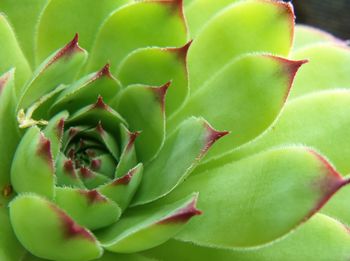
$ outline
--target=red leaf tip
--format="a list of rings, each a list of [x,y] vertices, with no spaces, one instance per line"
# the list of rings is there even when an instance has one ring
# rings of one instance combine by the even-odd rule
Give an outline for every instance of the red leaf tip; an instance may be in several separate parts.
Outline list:
[[[90,178],[94,177],[94,175],[92,171],[86,167],[84,166],[83,165],[80,169],[80,172],[83,178]]]
[[[132,178],[138,171],[139,167],[134,167],[133,169],[129,170],[127,174],[122,177],[117,179],[111,184],[116,185],[122,184],[123,185],[128,185],[130,182]]]
[[[202,211],[201,211],[196,208],[197,200],[198,199],[197,196],[190,202],[184,207],[180,209],[169,217],[167,217],[159,222],[158,221],[159,224],[176,223],[184,223],[194,216],[203,214],[202,213]]]
[[[93,190],[79,190],[79,193],[87,198],[89,204],[95,204],[93,203],[104,202],[108,200],[103,196],[96,190],[95,189]]]
[[[77,178],[77,176],[75,172],[75,169],[73,161],[71,159],[67,159],[64,163],[64,169],[65,173],[70,175],[71,177],[76,178]]]
[[[140,131],[130,132],[128,131],[129,140],[127,146],[126,145],[126,150],[129,151],[133,146],[135,142],[137,137],[139,136],[141,132]]]
[[[163,111],[165,110],[165,98],[167,91],[170,86],[172,82],[173,81],[169,81],[163,85],[159,87],[152,87],[151,89],[154,93],[155,94],[157,99],[160,103]]]
[[[94,79],[95,79],[105,76],[112,78],[112,75],[110,71],[110,64],[108,63],[99,71],[98,71],[94,77]]]
[[[53,172],[54,172],[54,168],[53,157],[51,151],[51,143],[49,139],[47,139],[41,132],[40,137],[37,150],[37,155],[39,155],[42,159],[48,163],[52,171]]]
[[[101,109],[108,110],[108,106],[104,103],[103,98],[103,97],[99,95],[96,103],[92,105],[93,110],[94,109],[98,108],[96,109]]]
[[[207,131],[206,142],[204,149],[202,151],[201,156],[203,156],[216,141],[230,133],[229,131],[218,131],[213,128],[209,123],[205,122],[205,127]]]
[[[102,161],[100,160],[102,159],[94,159],[92,160],[91,161],[90,166],[92,170],[97,171],[101,168]]]
[[[178,48],[165,48],[164,50],[176,53],[180,60],[186,65],[187,63],[187,57],[188,51],[193,41],[194,40],[191,40],[183,46]]]

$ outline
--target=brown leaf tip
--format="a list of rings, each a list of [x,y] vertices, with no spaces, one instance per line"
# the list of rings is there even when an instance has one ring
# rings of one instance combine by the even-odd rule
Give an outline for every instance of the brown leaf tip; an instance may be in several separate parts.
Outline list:
[[[88,178],[93,178],[95,176],[93,172],[91,170],[84,166],[80,167],[80,171],[79,169],[81,176],[82,174],[82,177],[87,179]]]
[[[104,76],[112,78],[112,75],[110,71],[110,65],[108,62],[101,70],[97,72],[94,78],[96,78],[96,79]]]
[[[78,45],[78,41],[79,37],[77,32],[74,37],[68,44],[58,51],[56,55],[50,60],[46,66],[46,68],[61,58],[65,56],[69,56],[76,52],[80,52],[85,51]]]
[[[62,224],[65,236],[69,239],[78,237],[86,239],[90,241],[95,241],[95,239],[89,231],[82,227],[78,224],[70,217],[63,211],[57,207],[55,205],[51,204],[51,208],[56,212]]]
[[[156,97],[157,100],[161,105],[163,112],[165,109],[165,98],[167,91],[170,86],[172,82],[173,81],[169,81],[163,85],[159,87],[151,87],[151,89],[154,93]]]
[[[201,156],[203,156],[216,141],[230,133],[229,131],[218,131],[213,128],[209,123],[205,122],[204,124],[207,131],[205,147],[204,148],[202,151]]]
[[[102,161],[100,160],[102,159],[94,159],[92,160],[91,161],[90,166],[92,170],[97,171],[101,168]]]
[[[96,127],[96,130],[101,136],[104,135],[105,131],[102,125],[101,121],[99,121]]]
[[[68,159],[64,161],[64,165],[63,165],[65,173],[76,179],[77,177],[76,172],[75,174],[75,169],[73,161],[70,159]]]
[[[198,210],[196,207],[197,201],[197,197],[195,197],[191,202],[184,207],[180,209],[176,212],[170,216],[165,218],[159,222],[158,221],[159,224],[176,223],[184,223],[194,216],[203,214],[202,213],[202,211]]]
[[[187,57],[188,51],[193,41],[194,40],[191,40],[183,46],[178,48],[165,48],[166,51],[168,51],[176,53],[181,61],[186,65],[187,63]]]
[[[108,106],[104,103],[103,98],[103,97],[99,95],[96,103],[92,105],[92,109],[99,109],[108,110]]]
[[[126,147],[126,151],[130,151],[132,148],[135,142],[137,137],[139,136],[141,132],[139,131],[135,131],[137,132],[128,132],[129,139],[128,143]]]
[[[64,130],[65,118],[61,118],[58,122],[56,128],[56,135],[58,139],[61,139],[63,135]]]
[[[184,12],[183,7],[183,0],[162,0],[164,1],[159,1],[159,3],[165,4],[169,4],[171,5],[173,10],[178,13],[183,20],[185,20]]]
[[[101,202],[105,202],[108,200],[105,197],[101,195],[98,191],[94,189],[95,190],[79,190],[79,193],[87,198],[89,204],[92,204]]]
[[[134,167],[133,169],[129,170],[127,174],[122,177],[115,180],[112,184],[115,185],[120,185],[118,184],[124,185],[128,185],[132,179],[135,173],[136,174],[138,171],[139,167]]]
[[[51,151],[51,143],[49,139],[48,139],[41,133],[40,135],[39,142],[37,150],[37,155],[41,157],[43,160],[47,162],[52,170],[52,171],[54,170],[53,157]]]

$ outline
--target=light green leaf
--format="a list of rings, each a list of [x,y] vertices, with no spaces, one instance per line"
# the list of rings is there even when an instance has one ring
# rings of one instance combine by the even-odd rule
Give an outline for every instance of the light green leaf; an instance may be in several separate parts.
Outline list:
[[[32,78],[28,83],[23,90],[18,107],[20,109],[26,109],[34,102],[57,87],[58,85],[70,83],[76,76],[85,62],[87,57],[87,52],[79,47],[78,42],[78,35],[75,35],[74,39],[62,48],[58,50],[45,60],[35,71]]]
[[[174,203],[161,206],[146,206],[137,208],[125,213],[121,219],[114,225],[101,231],[97,232],[97,236],[103,246],[110,251],[120,253],[133,253],[151,248],[163,243],[172,237],[195,215],[201,214],[195,207],[198,194],[193,194]]]
[[[188,241],[205,246],[225,248],[252,247],[268,243],[280,238],[305,221],[320,209],[324,204],[336,191],[347,183],[325,159],[314,151],[304,147],[288,147],[271,150],[249,157],[240,161],[226,164],[216,169],[206,171],[200,174],[190,177],[170,195],[166,202],[182,197],[192,191],[199,191],[200,195],[198,206],[205,214],[190,223],[184,231],[176,237],[184,241]]]
[[[6,73],[0,77],[0,123],[1,121],[0,134],[1,139],[0,146],[0,158],[1,156],[0,165],[0,204],[7,202],[10,198],[12,190],[10,183],[10,171],[13,157],[18,143],[20,139],[17,122],[15,116],[15,112],[16,100],[15,95],[14,76],[14,72],[13,70]]]
[[[293,40],[294,14],[290,4],[285,3],[281,1],[262,1],[253,0],[249,1],[244,1],[225,9],[222,13],[211,20],[198,35],[192,44],[188,54],[188,62],[190,86],[191,94],[195,93],[206,81],[230,61],[240,55],[253,52],[269,52],[278,55],[287,55],[291,47]]]
[[[11,183],[17,193],[28,192],[33,192],[48,197],[50,200],[54,195],[55,169],[51,148],[51,142],[43,134],[38,127],[35,126],[28,129],[17,148],[12,164],[11,173]]]
[[[22,244],[34,255],[45,259],[66,261],[77,260],[92,260],[101,256],[103,251],[99,244],[91,232],[79,225],[73,220],[61,209],[49,201],[34,195],[24,194],[19,196],[10,203],[10,217],[13,228],[17,237]]]
[[[19,1],[7,0],[0,0],[0,12],[4,12],[13,26],[20,45],[28,60],[32,67],[35,67],[35,42],[37,26],[37,22],[42,11],[47,4],[48,0],[23,0]],[[61,46],[58,44],[57,48]]]
[[[78,172],[80,178],[83,182],[87,189],[93,189],[110,181],[110,179],[106,176],[97,172],[95,172],[88,168],[84,166],[82,167],[80,167],[79,172],[79,174]]]
[[[301,68],[296,77],[291,93],[291,99],[308,93],[326,89],[343,88],[350,88],[350,48],[339,44],[330,43],[328,44],[323,44],[309,45],[306,47],[295,51],[292,55],[293,59],[307,58],[310,61]]]
[[[153,87],[141,85],[133,85],[126,88],[120,95],[117,102],[116,109],[127,121],[132,131],[137,131],[141,130],[141,133],[139,137],[136,141],[136,150],[138,159],[143,162],[147,162],[152,159],[157,155],[163,144],[165,137],[165,113],[164,109],[165,105],[165,98],[167,90],[170,85],[170,81],[161,87]]]
[[[24,84],[28,79],[31,75],[31,70],[29,65],[18,43],[14,32],[10,25],[2,13],[0,11],[0,39],[1,43],[0,56],[0,75],[8,71],[13,68],[16,68],[15,91],[15,95],[18,96]]]
[[[122,60],[129,53],[135,49],[150,46],[158,46],[163,47],[184,45],[187,39],[187,32],[184,20],[182,16],[182,10],[177,0],[172,0],[168,1],[140,1],[126,6],[111,14],[102,26],[97,36],[88,65],[88,71],[95,70],[110,60],[112,64],[112,72],[114,72]]]
[[[63,153],[59,153],[58,156],[56,163],[56,184],[59,186],[66,187],[64,186],[79,188],[85,188],[85,187],[79,176],[76,172],[74,164],[72,160],[71,159],[67,159]]]
[[[190,97],[185,106],[168,121],[167,127],[170,131],[184,119],[192,115],[197,116],[202,116],[217,128],[232,131],[232,135],[226,137],[213,146],[209,153],[208,157],[215,156],[221,154],[238,146],[256,137],[268,127],[275,119],[284,105],[289,93],[295,75],[299,67],[306,61],[291,61],[278,57],[267,55],[256,54],[241,56],[226,66],[200,89],[200,90]]]
[[[61,208],[66,211],[66,213],[74,219],[78,224],[91,230],[99,229],[110,225],[116,222],[119,218],[121,214],[121,210],[117,204],[111,200],[104,196],[96,190],[85,190],[70,188],[56,188],[56,192],[55,203]]]
[[[245,250],[240,251],[236,250],[226,250],[202,247],[187,243],[174,240],[171,240],[160,246],[144,253],[147,256],[153,257],[159,260],[175,261],[180,260],[184,261],[201,260],[210,260],[231,261],[235,260],[244,261],[276,261],[280,260],[291,261],[303,260],[314,261],[325,261],[332,260],[343,261],[348,260],[349,255],[350,239],[348,228],[335,220],[320,214],[317,215],[288,236],[288,237],[265,247],[259,249]]]
[[[168,136],[162,149],[157,157],[146,166],[142,181],[132,205],[139,205],[151,202],[167,194],[184,181],[213,144],[217,140],[228,133],[214,130],[204,119],[192,117],[183,122],[172,134]]]
[[[141,162],[138,165],[128,171],[124,176],[116,178],[112,181],[97,188],[98,191],[105,196],[117,203],[120,208],[124,211],[129,205],[134,195],[137,190],[142,179],[143,166]]]
[[[38,61],[42,61],[44,59],[51,53],[69,40],[70,35],[77,33],[81,36],[81,45],[90,52],[93,43],[94,43],[96,35],[103,22],[108,15],[121,6],[132,1],[128,0],[120,0],[116,1],[102,0],[97,1],[93,0],[76,1],[66,0],[50,0],[49,3],[44,10],[39,22],[37,37],[37,57]],[[57,26],[58,23],[61,26]]]
[[[127,56],[125,60],[121,63],[120,68],[117,74],[123,85],[126,86],[133,84],[142,84],[154,86],[159,86],[171,80],[171,87],[167,92],[165,108],[166,114],[169,115],[178,109],[183,103],[187,97],[188,91],[187,62],[187,52],[191,42],[188,42],[185,46],[178,48],[144,48],[138,49]]]

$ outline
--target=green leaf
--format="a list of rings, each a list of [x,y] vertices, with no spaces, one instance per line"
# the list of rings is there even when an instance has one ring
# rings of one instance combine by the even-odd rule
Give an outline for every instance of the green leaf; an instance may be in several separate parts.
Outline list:
[[[85,188],[85,187],[82,181],[79,176],[76,172],[74,164],[72,160],[71,159],[67,159],[63,153],[59,153],[58,156],[56,163],[56,184],[59,186],[66,187]]]
[[[93,189],[110,181],[110,179],[106,176],[97,172],[95,172],[84,166],[79,168],[79,176],[80,178],[83,182],[87,189]]]
[[[176,238],[205,246],[225,248],[252,247],[268,243],[282,237],[316,213],[337,190],[347,183],[325,159],[314,151],[304,147],[287,147],[275,149],[252,156],[237,162],[228,163],[216,169],[206,171],[200,174],[190,177],[170,195],[166,202],[171,202],[175,199],[180,198],[192,191],[199,191],[200,195],[198,206],[206,214],[191,222],[188,227]]]
[[[103,97],[107,102],[111,100],[117,94],[121,87],[119,83],[110,73],[109,68],[109,64],[107,64],[99,71],[95,73],[90,74],[75,82],[70,86],[65,89],[56,100],[51,109],[51,113],[55,113],[66,108],[69,112],[73,112],[83,107],[96,101],[99,96]]]
[[[61,209],[49,201],[37,196],[24,194],[19,196],[10,203],[10,217],[13,228],[18,239],[32,254],[45,259],[68,261],[75,260],[91,260],[100,257],[103,251],[99,244],[91,232],[79,225],[73,220]]]
[[[350,88],[350,48],[343,45],[331,43],[325,44],[308,45],[308,46],[296,51],[292,55],[293,59],[299,59],[303,57],[308,59],[309,63],[302,67],[296,77],[291,93],[291,99],[308,93],[326,89],[343,88]]]
[[[70,188],[56,188],[56,192],[55,203],[61,208],[66,211],[66,213],[74,219],[78,224],[91,230],[102,228],[110,225],[116,222],[119,218],[121,214],[121,210],[117,204],[111,200],[104,196],[96,190],[85,190]]]
[[[142,179],[143,166],[141,162],[139,164],[127,172],[124,176],[116,178],[112,181],[97,188],[98,191],[105,196],[117,203],[120,208],[124,211],[129,205],[134,195],[137,190]]]
[[[13,26],[20,45],[28,60],[31,66],[35,68],[35,38],[37,27],[37,22],[42,11],[47,4],[48,0],[23,0],[19,1],[7,0],[2,0],[0,3],[0,12],[4,12]]]
[[[265,132],[255,140],[215,160],[212,160],[198,167],[198,171],[219,166],[226,163],[241,159],[245,157],[273,147],[285,144],[303,144],[316,149],[329,158],[332,163],[336,166],[340,173],[345,174],[350,173],[350,147],[348,147],[350,134],[350,109],[348,105],[350,102],[350,90],[331,90],[307,95],[293,100],[287,104],[277,121]]]
[[[112,72],[114,72],[122,60],[129,53],[135,49],[150,46],[158,46],[163,47],[184,45],[187,39],[187,32],[184,19],[182,15],[182,8],[177,0],[172,0],[168,1],[154,1],[150,2],[144,1],[137,2],[126,6],[116,11],[108,17],[102,26],[97,36],[88,65],[88,71],[95,70],[108,61],[112,62]]]
[[[350,243],[350,237],[348,228],[335,220],[320,214],[318,214],[286,238],[265,247],[259,249],[243,250],[242,251],[200,247],[192,244],[174,240],[170,240],[164,244],[142,254],[161,260],[173,261],[181,260],[185,261],[196,260],[211,260],[230,261],[234,260],[245,261],[262,261],[283,260],[287,261],[306,260],[310,261],[331,260],[343,261],[348,260]]]
[[[236,0],[218,0],[214,1],[210,0],[192,0],[192,2],[186,6],[185,11],[185,16],[186,16],[189,29],[192,38],[195,38],[200,31],[206,24],[211,19],[218,13],[228,6],[238,1]]]
[[[11,183],[17,193],[28,192],[33,192],[47,197],[51,199],[54,195],[55,170],[51,148],[51,142],[43,134],[38,127],[35,126],[28,129],[17,148],[12,164],[11,173]]]
[[[1,42],[0,57],[0,75],[8,71],[12,68],[16,68],[15,95],[19,94],[24,84],[32,74],[30,67],[18,43],[14,32],[10,25],[2,13],[0,11],[0,36]]]
[[[81,37],[81,44],[85,49],[90,50],[95,39],[97,33],[103,22],[108,15],[121,6],[132,1],[128,0],[120,0],[116,1],[102,0],[97,1],[93,0],[76,1],[66,0],[50,0],[49,3],[44,10],[39,22],[37,34],[37,57],[38,61],[41,61],[51,53],[70,39],[66,38],[78,32]],[[60,26],[57,26],[58,22]]]
[[[215,141],[228,133],[214,130],[204,119],[192,117],[183,122],[166,140],[165,143],[158,156],[146,166],[142,181],[132,204],[134,206],[151,202],[167,194],[184,181]]]
[[[291,61],[283,58],[267,55],[255,54],[249,55],[241,56],[225,67],[202,87],[199,91],[192,95],[183,108],[170,119],[169,118],[167,128],[171,130],[176,126],[184,119],[191,115],[198,116],[202,116],[217,128],[232,131],[232,135],[226,137],[213,146],[209,153],[208,157],[215,156],[221,154],[238,146],[256,137],[268,127],[275,119],[284,105],[289,93],[295,75],[299,67],[306,61]]]
[[[14,75],[14,71],[12,70],[0,76],[0,120],[1,124],[0,133],[1,140],[0,145],[0,158],[1,156],[0,165],[0,204],[7,202],[10,198],[12,190],[10,184],[10,171],[13,157],[18,143],[20,139],[15,113],[16,100],[15,96]]]
[[[9,219],[7,206],[5,206],[1,204],[0,207],[0,225],[1,223],[0,230],[0,260],[5,261],[22,260],[22,258],[25,254],[26,251],[18,241],[14,233]]]
[[[196,209],[197,194],[193,194],[174,203],[161,206],[147,206],[131,210],[125,213],[121,219],[114,225],[101,231],[97,232],[97,236],[103,246],[110,251],[120,253],[133,253],[151,248],[163,243],[175,235],[193,216],[202,213]]]
[[[187,52],[191,42],[188,42],[185,46],[178,48],[144,48],[138,49],[127,56],[120,66],[120,68],[117,74],[123,85],[126,86],[134,84],[142,84],[154,86],[160,86],[171,79],[172,82],[171,87],[167,92],[165,108],[166,114],[170,115],[180,107],[187,97],[188,93],[187,60]]]
[[[124,126],[126,125],[121,124],[120,127],[121,135],[121,139],[123,150],[118,163],[115,174],[115,178],[124,176],[127,172],[128,171],[137,164],[136,152],[135,147],[135,142],[140,133],[138,132],[131,132]]]
[[[78,42],[78,35],[75,35],[74,39],[65,46],[54,53],[43,62],[35,71],[32,78],[23,90],[18,107],[20,109],[26,109],[34,102],[57,87],[60,84],[69,84],[76,76],[85,62],[87,57],[87,52],[79,47]]]
[[[294,51],[307,46],[310,45],[322,43],[327,43],[344,44],[345,46],[345,42],[343,42],[339,39],[336,38],[332,35],[326,32],[311,26],[305,25],[296,25],[295,28],[294,44],[293,49]]]
[[[65,111],[63,111],[52,118],[48,123],[48,124],[43,131],[43,134],[50,140],[51,150],[53,157],[54,160],[56,160],[60,151],[63,136],[64,128],[64,123],[67,118],[68,118],[69,114]]]
[[[66,122],[67,126],[85,125],[88,126],[97,126],[100,122],[104,128],[110,133],[116,134],[116,138],[119,133],[119,128],[121,123],[126,124],[125,120],[121,117],[119,113],[114,110],[106,104],[104,102],[101,96],[99,96],[96,103],[86,106],[74,113]]]
[[[127,121],[132,131],[136,131],[140,130],[142,131],[139,137],[136,141],[136,146],[137,156],[140,161],[146,162],[152,159],[157,155],[163,144],[165,137],[165,113],[164,109],[165,105],[165,98],[167,90],[171,83],[169,82],[160,87],[152,87],[141,85],[133,85],[126,88],[120,95],[116,106],[118,111]]]
[[[240,55],[253,52],[266,52],[273,53],[277,55],[287,55],[291,47],[293,40],[294,14],[291,5],[280,1],[258,1],[257,0],[240,2],[239,4],[230,6],[209,22],[198,35],[192,44],[188,54],[188,63],[191,94],[195,93],[206,81],[230,61]]]

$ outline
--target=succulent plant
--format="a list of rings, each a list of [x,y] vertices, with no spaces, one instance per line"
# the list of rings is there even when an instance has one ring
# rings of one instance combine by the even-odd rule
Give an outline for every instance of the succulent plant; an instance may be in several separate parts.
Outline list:
[[[350,253],[350,212],[347,208],[350,196],[349,179],[345,176],[350,170],[350,91],[350,51],[344,42],[318,30],[305,26],[295,26],[293,8],[290,3],[269,0],[160,0],[156,1],[96,0],[1,0],[0,5],[0,121],[0,261],[32,260],[293,260],[348,260]]]

